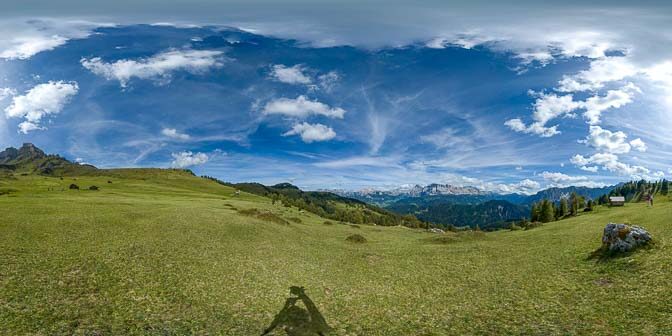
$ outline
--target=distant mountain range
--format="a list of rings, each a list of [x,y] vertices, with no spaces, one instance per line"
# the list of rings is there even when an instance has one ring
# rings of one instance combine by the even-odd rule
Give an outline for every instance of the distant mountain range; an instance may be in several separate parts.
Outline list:
[[[477,226],[484,230],[501,228],[507,226],[510,222],[528,218],[531,205],[544,199],[558,202],[563,198],[568,198],[573,192],[588,199],[596,199],[614,189],[616,185],[600,188],[577,187],[551,188],[540,191],[533,195],[511,194],[501,194],[486,192],[475,187],[460,187],[438,184],[432,184],[427,186],[417,186],[399,188],[387,191],[373,190],[366,190],[351,192],[337,191],[340,195],[380,206],[386,209],[399,214],[411,214],[424,221],[440,225],[461,227],[466,226],[473,228]]]
[[[494,200],[502,200],[515,204],[528,205],[546,199],[557,202],[568,197],[574,192],[589,199],[594,199],[613,190],[617,186],[610,186],[599,188],[578,187],[572,186],[561,188],[551,188],[540,191],[534,195],[512,194],[500,194],[486,191],[470,186],[455,186],[444,184],[431,184],[426,186],[417,185],[410,187],[402,187],[384,191],[368,189],[357,191],[351,191],[333,190],[333,192],[342,196],[352,198],[385,207],[401,200],[422,198],[432,202],[440,201],[447,203],[475,205]]]

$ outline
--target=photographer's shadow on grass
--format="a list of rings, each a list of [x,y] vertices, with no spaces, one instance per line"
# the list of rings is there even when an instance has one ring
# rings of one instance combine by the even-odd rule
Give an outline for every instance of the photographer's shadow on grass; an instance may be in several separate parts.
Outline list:
[[[290,286],[290,297],[287,298],[283,307],[277,314],[274,319],[261,335],[278,335],[301,336],[329,335],[333,329],[329,326],[317,307],[310,298],[306,295],[304,287]],[[297,305],[298,301],[302,302],[305,309]]]

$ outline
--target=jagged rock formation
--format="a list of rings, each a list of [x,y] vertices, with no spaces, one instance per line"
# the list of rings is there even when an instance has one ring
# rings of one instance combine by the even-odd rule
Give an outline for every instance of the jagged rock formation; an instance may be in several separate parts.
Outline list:
[[[44,152],[32,144],[30,143],[24,143],[22,147],[18,149],[11,147],[0,153],[0,164],[7,165],[15,165],[44,158],[47,156]]]
[[[28,173],[34,173],[42,175],[58,175],[67,172],[72,172],[76,171],[80,172],[85,171],[95,170],[96,168],[90,165],[82,165],[73,163],[62,157],[57,155],[47,155],[41,149],[30,143],[25,143],[18,149],[10,147],[0,153],[0,170],[11,171],[18,171]]]

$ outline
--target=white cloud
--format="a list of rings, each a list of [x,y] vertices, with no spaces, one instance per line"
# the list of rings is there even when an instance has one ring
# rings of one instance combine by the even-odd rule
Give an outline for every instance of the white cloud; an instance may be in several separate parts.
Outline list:
[[[0,101],[4,100],[6,98],[11,96],[16,95],[16,91],[14,89],[8,88],[0,88]]]
[[[573,100],[573,96],[571,95],[558,96],[555,94],[548,94],[540,93],[534,104],[534,110],[532,118],[543,126],[549,121],[556,118],[564,116],[581,107],[580,103]]]
[[[638,138],[631,141],[630,142],[631,147],[636,150],[641,152],[645,152],[647,150],[647,146],[645,142],[640,138]]]
[[[173,168],[186,168],[192,166],[205,164],[209,159],[208,155],[204,153],[193,153],[190,151],[185,151],[177,153],[172,153],[171,155],[174,159],[171,164]]]
[[[555,183],[563,183],[563,184],[583,181],[589,179],[585,176],[571,176],[563,173],[555,172],[551,172],[545,171],[538,175],[545,180]]]
[[[170,81],[171,72],[182,70],[197,74],[202,73],[211,68],[215,67],[219,67],[223,65],[222,51],[206,50],[171,50],[154,55],[154,56],[137,60],[123,59],[110,63],[104,62],[101,58],[97,57],[89,59],[83,58],[80,63],[86,68],[95,74],[102,76],[109,80],[118,80],[121,86],[125,87],[131,78],[135,77],[141,79],[152,79],[157,80],[161,83],[166,83]]]
[[[283,136],[299,135],[304,142],[309,143],[314,142],[325,141],[333,139],[336,135],[332,128],[326,126],[321,124],[311,124],[304,122],[303,123],[295,124],[291,130],[283,134]]]
[[[630,83],[617,90],[609,90],[605,96],[598,96],[598,95],[588,98],[585,102],[581,103],[581,106],[586,109],[584,117],[590,125],[595,125],[600,123],[601,115],[603,112],[610,108],[619,108],[632,102],[635,94],[642,91],[632,83]]]
[[[342,119],[346,111],[341,108],[333,108],[325,104],[318,101],[312,101],[302,95],[295,99],[281,98],[268,102],[263,109],[263,114],[278,114],[298,118],[304,118],[313,115],[321,115],[332,118],[337,118]]]
[[[307,69],[303,66],[299,64],[289,67],[280,64],[280,65],[272,65],[271,77],[278,81],[289,84],[309,84],[313,82],[310,77],[304,73]]]
[[[182,140],[182,141],[191,139],[189,138],[191,137],[187,134],[178,132],[176,129],[170,128],[166,128],[162,129],[161,134],[172,139],[178,140]]]
[[[505,121],[504,125],[517,132],[529,134],[534,134],[538,135],[542,137],[551,137],[555,135],[562,133],[557,130],[557,125],[547,127],[538,122],[534,122],[528,126],[519,118],[516,118]]]
[[[592,181],[588,177],[584,176],[572,176],[565,174],[557,172],[551,172],[545,171],[538,175],[545,180],[549,182],[548,186],[562,188],[570,186],[584,187],[588,187],[592,188],[605,186],[606,184]]]
[[[24,95],[14,97],[10,106],[5,109],[6,116],[9,118],[23,118],[26,120],[19,125],[20,131],[24,134],[34,130],[43,129],[40,125],[42,118],[46,116],[59,113],[74,95],[78,92],[79,88],[77,82],[51,81],[47,83],[40,84],[27,91]]]
[[[491,37],[480,35],[476,33],[463,33],[452,36],[444,37],[438,37],[430,40],[425,44],[427,48],[438,49],[443,49],[451,46],[460,47],[466,49],[471,49],[479,45],[490,42],[494,41],[496,39]]]
[[[487,183],[480,186],[480,188],[487,191],[491,191],[501,193],[513,193],[532,194],[538,191],[541,187],[540,183],[529,179],[525,179],[519,182],[510,184],[497,184]]]
[[[0,37],[0,59],[7,59],[11,60],[18,59],[23,60],[28,59],[41,52],[52,50],[66,43],[71,39],[81,39],[89,36],[95,28],[103,26],[112,26],[109,24],[101,24],[83,21],[55,20],[3,20],[0,24],[0,29],[3,33]]]
[[[594,91],[603,88],[605,84],[610,82],[619,81],[637,74],[638,70],[626,57],[608,57],[591,61],[589,69],[581,71],[574,75],[565,75],[559,83],[557,90],[561,92]]]
[[[323,89],[328,92],[331,92],[338,82],[340,80],[340,76],[338,72],[334,71],[331,71],[327,73],[319,76],[318,75],[318,80],[319,86]]]
[[[590,126],[589,135],[583,140],[579,140],[580,143],[583,143],[594,148],[599,151],[617,154],[622,154],[629,153],[631,149],[631,145],[627,141],[627,136],[624,132],[620,131],[613,132],[602,128],[599,126]]]
[[[582,167],[578,167],[582,170],[594,173],[597,173],[599,169],[599,167],[597,166],[580,166]]]
[[[534,122],[527,126],[520,118],[511,119],[506,121],[504,125],[517,132],[540,135],[542,137],[550,137],[561,133],[557,129],[557,125],[547,127],[546,125],[549,121],[559,117],[574,117],[573,111],[581,107],[581,103],[574,100],[572,95],[567,95],[559,96],[553,93],[548,94],[544,93],[531,93],[538,96],[533,105],[534,111],[532,115]]]
[[[589,157],[585,157],[578,154],[574,156],[569,161],[582,169],[588,171],[596,171],[598,165],[604,170],[620,175],[641,176],[650,174],[650,170],[642,166],[630,165],[619,161],[619,157],[617,155],[610,153],[597,153]]]
[[[635,94],[642,91],[632,83],[628,83],[620,89],[607,91],[606,95],[602,96],[598,95],[591,96],[584,101],[575,101],[572,94],[560,95],[553,93],[530,93],[537,96],[533,106],[534,110],[532,116],[533,122],[527,126],[520,118],[508,119],[504,124],[514,131],[529,134],[534,134],[544,137],[551,137],[561,133],[556,125],[550,127],[546,126],[548,122],[554,119],[562,117],[567,117],[572,118],[576,116],[575,111],[581,109],[585,109],[583,116],[591,126],[601,123],[601,116],[603,112],[611,108],[619,108],[632,102]]]

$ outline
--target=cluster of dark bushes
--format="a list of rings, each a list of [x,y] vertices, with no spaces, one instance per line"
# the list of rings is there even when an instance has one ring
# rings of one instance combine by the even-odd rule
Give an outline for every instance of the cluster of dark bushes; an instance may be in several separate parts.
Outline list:
[[[71,183],[69,187],[70,190],[80,190],[80,188],[77,184]],[[99,189],[99,187],[93,185],[89,187],[88,190],[94,191],[98,191]]]

